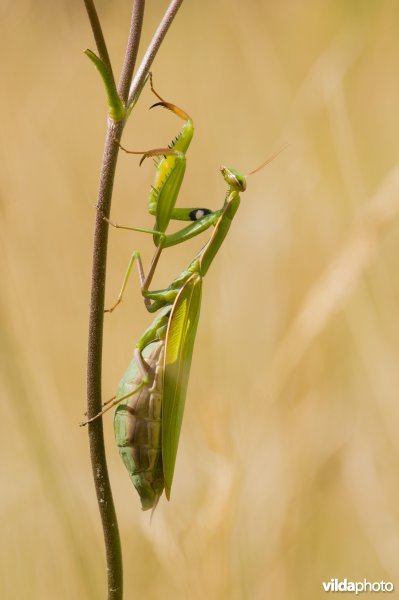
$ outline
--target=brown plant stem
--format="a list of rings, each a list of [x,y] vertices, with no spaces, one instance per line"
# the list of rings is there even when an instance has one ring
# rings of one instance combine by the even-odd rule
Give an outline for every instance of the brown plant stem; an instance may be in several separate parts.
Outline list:
[[[95,40],[99,56],[105,62],[112,73],[112,68],[107,48],[101,26],[95,6],[93,0],[84,0],[85,5]]]
[[[109,121],[104,153],[97,207],[93,251],[92,279],[89,328],[87,380],[87,413],[88,419],[100,412],[102,401],[101,383],[104,297],[108,234],[108,224],[102,216],[109,216],[113,184],[119,147],[114,143],[114,137],[120,137],[123,126],[122,123],[115,124]],[[89,424],[89,440],[92,469],[98,504],[102,522],[106,555],[108,579],[108,600],[120,600],[123,596],[123,577],[121,548],[119,532],[106,461],[102,419],[97,419]]]

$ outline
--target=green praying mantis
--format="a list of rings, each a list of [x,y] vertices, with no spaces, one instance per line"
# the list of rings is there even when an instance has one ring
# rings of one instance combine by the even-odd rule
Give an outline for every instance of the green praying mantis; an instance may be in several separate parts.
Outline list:
[[[193,122],[185,112],[174,105],[166,102],[155,92],[151,80],[151,88],[161,101],[155,105],[164,106],[185,120],[182,130],[169,147],[144,152],[141,161],[150,156],[164,157],[158,161],[156,176],[149,197],[149,212],[156,218],[154,230],[121,226],[108,222],[115,227],[153,234],[156,251],[148,274],[146,277],[139,252],[133,253],[116,303],[111,307],[110,312],[120,303],[134,262],[137,261],[142,293],[147,310],[152,313],[159,311],[153,322],[137,342],[133,357],[121,380],[115,397],[109,401],[103,411],[88,421],[92,421],[115,405],[114,428],[116,441],[121,456],[141,500],[143,510],[154,509],[164,490],[168,501],[170,498],[194,345],[201,306],[202,282],[227,235],[240,203],[240,193],[246,190],[246,177],[233,169],[222,166],[220,170],[228,187],[223,206],[214,212],[208,209],[181,209],[175,207],[185,168],[185,155],[193,135]],[[165,248],[182,243],[212,226],[213,230],[209,239],[190,263],[164,290],[149,291],[149,287],[161,252]],[[170,219],[194,221],[189,225],[174,234],[166,234]],[[255,173],[275,158],[276,153],[248,175]]]

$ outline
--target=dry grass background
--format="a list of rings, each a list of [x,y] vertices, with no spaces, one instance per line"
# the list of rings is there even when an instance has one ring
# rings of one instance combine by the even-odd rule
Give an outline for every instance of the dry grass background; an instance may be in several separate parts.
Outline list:
[[[224,193],[220,162],[247,172],[285,142],[290,146],[266,170],[251,178],[231,232],[207,278],[172,499],[162,500],[150,527],[114,446],[111,416],[105,419],[109,465],[123,540],[127,598],[211,600],[317,599],[324,597],[320,583],[333,577],[393,581],[399,590],[399,438],[398,434],[399,344],[399,173],[397,159],[399,88],[398,3],[382,0],[281,2],[224,0],[186,1],[153,67],[156,86],[166,98],[182,106],[193,116],[197,130],[179,203],[219,207]],[[82,2],[1,1],[2,95],[1,211],[1,457],[1,599],[103,599],[105,584],[102,538],[90,470],[86,432],[77,427],[84,410],[86,342],[94,208],[105,127],[105,103],[99,77],[81,51],[94,45]],[[129,360],[134,342],[150,321],[133,282],[122,307],[105,322],[104,391],[110,397]],[[120,155],[112,215],[120,223],[151,226],[145,201],[154,170],[150,161],[139,170],[137,159]],[[152,148],[169,142],[181,123],[163,110],[147,112],[153,99],[147,89],[123,137],[130,148]],[[152,242],[143,235],[111,231],[106,303],[115,299],[130,251],[139,247],[149,261]],[[97,3],[116,70],[121,65],[129,19],[130,1]],[[181,270],[201,244],[199,240],[164,253],[156,284],[162,286]],[[167,2],[148,2],[142,43],[149,41]]]

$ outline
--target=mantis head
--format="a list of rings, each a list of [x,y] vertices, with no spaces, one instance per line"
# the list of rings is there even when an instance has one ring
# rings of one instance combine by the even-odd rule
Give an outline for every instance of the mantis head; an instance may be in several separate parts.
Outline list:
[[[223,166],[222,165],[220,169],[223,176],[225,180],[229,187],[238,192],[242,192],[245,191],[247,186],[245,178],[256,173],[262,169],[278,156],[287,146],[287,144],[277,151],[265,161],[255,169],[250,172],[245,176],[239,173],[237,170]]]
[[[235,169],[231,169],[221,165],[221,172],[225,180],[229,187],[235,190],[235,191],[242,192],[246,190],[246,178],[237,171]]]

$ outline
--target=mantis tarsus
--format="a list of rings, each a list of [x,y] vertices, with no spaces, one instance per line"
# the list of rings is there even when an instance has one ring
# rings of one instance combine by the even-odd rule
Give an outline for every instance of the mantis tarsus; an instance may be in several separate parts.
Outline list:
[[[115,434],[120,453],[131,478],[140,496],[144,511],[155,507],[164,488],[166,497],[170,497],[195,337],[200,312],[202,281],[226,236],[240,203],[240,193],[246,190],[246,178],[235,170],[222,167],[221,172],[229,188],[222,209],[213,213],[209,226],[214,224],[214,229],[208,241],[184,271],[164,290],[153,291],[143,290],[143,296],[151,302],[147,307],[150,312],[163,309],[137,344],[133,359],[121,380],[115,399],[105,410],[119,403],[115,413]],[[257,171],[271,161],[274,156],[252,172]],[[138,257],[140,276],[144,274]]]

